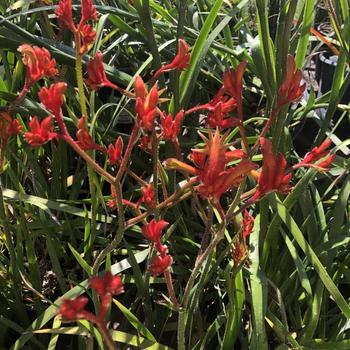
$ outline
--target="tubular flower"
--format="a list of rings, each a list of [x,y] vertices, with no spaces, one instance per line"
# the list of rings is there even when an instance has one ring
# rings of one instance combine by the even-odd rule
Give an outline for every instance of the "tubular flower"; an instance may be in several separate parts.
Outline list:
[[[137,121],[142,128],[147,131],[152,131],[154,128],[154,121],[157,113],[156,106],[157,108],[158,98],[159,98],[157,85],[154,85],[149,92],[148,92],[144,83],[141,77],[137,76],[135,80],[135,85],[134,85],[136,100],[135,105],[135,109],[137,116]]]
[[[88,20],[95,20],[95,22],[98,18],[98,14],[94,5],[93,4],[92,0],[82,0],[81,5],[81,20],[82,22]]]
[[[76,134],[77,140],[78,140],[78,144],[82,149],[86,151],[97,150],[104,152],[106,151],[105,148],[95,143],[92,138],[88,131],[86,130],[85,125],[85,118],[83,117],[79,119],[78,124],[78,130]]]
[[[171,114],[167,115],[164,113],[161,114],[161,121],[162,135],[165,140],[169,140],[173,142],[176,142],[184,116],[184,112],[183,110],[179,112],[175,116],[174,120]]]
[[[171,71],[172,70],[176,70],[174,69],[181,71],[187,69],[189,65],[190,58],[190,54],[188,51],[188,46],[186,42],[182,39],[179,39],[178,44],[178,52],[174,59],[168,64],[167,64],[163,66],[157,70],[153,77],[153,80],[157,79],[162,73]]]
[[[84,309],[88,302],[88,298],[84,296],[80,296],[73,300],[65,299],[61,305],[58,313],[65,319],[71,321],[83,318],[85,317],[85,311]]]
[[[35,148],[47,143],[47,142],[59,136],[56,132],[53,132],[53,116],[49,116],[43,119],[41,123],[39,122],[37,117],[35,115],[29,122],[30,131],[26,132],[24,136],[26,140],[29,145]]]
[[[153,152],[153,146],[152,137],[150,135],[146,135],[142,137],[141,136],[139,147],[145,151],[146,152],[152,154]]]
[[[277,105],[279,108],[286,104],[296,102],[300,100],[304,92],[306,87],[305,83],[301,85],[302,76],[302,72],[298,69],[296,69],[295,61],[293,55],[288,55],[287,60],[286,75],[279,89],[279,95],[277,99]]]
[[[64,94],[66,90],[67,86],[67,84],[62,82],[57,82],[59,83],[51,84],[49,88],[43,87],[42,88],[39,93],[39,98],[41,102],[45,107],[47,109],[53,113],[55,115],[60,115],[61,113],[61,108],[63,101]]]
[[[232,117],[227,118],[230,112],[236,107],[236,103],[234,98],[230,98],[224,95],[225,91],[224,87],[221,87],[212,100],[205,104],[194,107],[187,111],[186,114],[190,114],[199,110],[209,110],[208,116],[207,123],[209,127],[214,128],[219,127],[217,128],[223,129],[238,125],[240,121],[236,118]]]
[[[242,99],[243,79],[243,75],[247,65],[247,62],[243,61],[238,66],[235,70],[227,71],[224,74],[223,78],[225,91],[232,97],[234,98],[237,104],[237,105],[241,106],[242,104]]]
[[[95,56],[95,57],[90,60],[87,65],[88,78],[85,81],[89,88],[93,90],[96,90],[101,87],[106,86],[110,86],[112,83],[107,79],[104,68],[103,63],[103,57],[102,52],[98,51]]]
[[[32,84],[46,76],[53,77],[58,74],[58,70],[56,68],[56,63],[55,59],[51,59],[50,52],[45,48],[40,48],[36,46],[32,46],[28,44],[23,44],[18,47],[18,51],[23,55],[22,61],[27,68],[26,73],[26,83],[29,88]]]
[[[111,272],[107,271],[104,275],[103,277],[94,277],[90,278],[89,283],[91,288],[95,290],[96,292],[100,297],[105,295],[108,294],[112,295],[116,295],[120,294],[124,292],[124,288],[121,277],[117,276],[113,276]]]
[[[60,0],[60,1],[55,11],[55,13],[59,22],[59,23],[62,28],[67,27],[72,31],[75,31],[75,26],[72,15],[72,4],[71,0]]]
[[[246,239],[249,235],[250,235],[253,230],[254,226],[254,218],[253,216],[249,214],[248,210],[245,210],[242,222],[242,235],[244,243]]]
[[[146,185],[141,187],[141,191],[142,195],[138,202],[137,201],[138,207],[141,203],[145,203],[149,208],[154,208],[156,203],[155,200],[155,195],[154,191],[153,186],[152,184],[146,184]]]
[[[149,267],[149,270],[152,276],[158,276],[168,269],[172,264],[173,263],[173,259],[170,255],[166,255],[162,256],[158,255],[153,258]]]
[[[123,145],[123,139],[119,136],[116,141],[115,144],[115,145],[110,144],[107,151],[108,159],[109,164],[112,165],[119,163],[122,157]]]
[[[232,98],[228,98],[225,96],[217,94],[209,104],[212,106],[212,111],[209,112],[207,122],[209,127],[214,128],[219,127],[217,128],[223,129],[230,128],[234,126],[237,126],[239,122],[237,118],[231,117],[227,118],[228,114],[236,107],[236,101]]]
[[[312,167],[318,170],[323,171],[327,171],[329,166],[334,160],[336,156],[335,154],[331,154],[329,150],[328,150],[332,143],[331,139],[326,139],[319,147],[315,147],[308,153],[306,155],[302,161],[292,167],[295,169],[301,167]],[[322,161],[316,164],[312,164],[323,158],[324,158]]]
[[[11,114],[9,114],[5,112],[0,112],[0,136],[1,140],[6,140],[10,137],[19,134],[22,129],[22,127],[17,119],[12,119],[10,115]]]
[[[165,255],[167,250],[167,246],[161,244],[161,239],[162,231],[167,227],[169,223],[164,220],[161,220],[157,222],[154,218],[150,222],[142,227],[142,232],[146,239],[147,239],[152,242],[154,242],[156,247],[158,251],[161,255]]]
[[[82,25],[81,25],[80,29],[82,44],[80,50],[80,54],[82,55],[90,50],[91,47],[96,37],[96,32],[93,26],[89,24],[84,24]]]
[[[289,191],[290,187],[289,183],[291,179],[292,175],[290,172],[288,175],[285,171],[286,167],[286,161],[285,157],[281,154],[275,155],[273,151],[272,144],[270,141],[260,136],[260,143],[262,151],[263,157],[263,163],[262,170],[259,176],[258,183],[258,188],[256,192],[250,201],[254,201],[259,199],[265,195],[271,192],[277,191],[278,192],[285,193]]]
[[[202,135],[201,136],[206,144],[206,148],[192,150],[191,158],[197,167],[193,167],[178,160],[173,158],[168,159],[165,163],[166,168],[171,169],[179,169],[191,174],[197,176],[200,183],[197,189],[204,197],[220,200],[222,194],[234,187],[237,187],[243,180],[246,175],[252,170],[256,168],[256,164],[244,159],[234,167],[227,168],[227,163],[234,159],[239,159],[243,153],[239,152],[226,151],[228,145],[225,144],[225,136],[221,137],[217,128],[215,134],[209,131],[209,140]]]
[[[142,227],[142,232],[143,234],[149,241],[156,242],[160,240],[162,233],[162,231],[170,224],[164,220],[157,221],[153,218],[151,221]]]

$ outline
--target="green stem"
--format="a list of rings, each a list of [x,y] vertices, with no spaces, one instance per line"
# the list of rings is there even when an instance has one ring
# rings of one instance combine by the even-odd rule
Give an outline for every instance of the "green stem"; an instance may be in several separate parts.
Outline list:
[[[159,148],[159,141],[158,143],[156,132],[154,131],[152,137],[153,135],[153,185],[155,196],[155,211],[154,209],[155,219],[158,220],[159,218],[159,212],[156,207],[158,206],[158,168]]]
[[[178,350],[186,350],[185,329],[185,322],[187,309],[189,305],[190,298],[192,289],[196,278],[201,268],[203,263],[206,259],[213,251],[224,236],[224,231],[226,226],[226,222],[224,220],[221,224],[219,229],[214,238],[202,255],[197,257],[196,263],[187,283],[183,297],[182,308],[179,314],[178,325]]]
[[[80,34],[76,32],[74,35],[75,42],[76,46],[76,62],[75,67],[77,84],[79,97],[79,101],[81,109],[82,116],[87,116],[87,110],[85,98],[84,87],[82,69],[82,57],[80,53]]]
[[[122,194],[121,185],[118,181],[114,186],[115,186],[116,201],[118,214],[118,228],[116,234],[111,243],[106,246],[99,254],[96,259],[93,265],[93,275],[96,275],[101,264],[106,256],[110,253],[119,245],[122,240],[125,227],[125,221],[124,210],[122,202]]]

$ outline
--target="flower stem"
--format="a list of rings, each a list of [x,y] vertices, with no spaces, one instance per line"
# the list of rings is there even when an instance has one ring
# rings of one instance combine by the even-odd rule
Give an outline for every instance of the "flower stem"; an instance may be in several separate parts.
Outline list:
[[[76,46],[76,62],[75,66],[77,85],[78,87],[79,101],[81,109],[82,116],[87,116],[87,110],[85,98],[83,79],[82,68],[82,57],[80,53],[80,36],[79,32],[75,32],[74,35],[75,42]]]
[[[227,221],[223,220],[214,238],[204,252],[204,253],[198,256],[193,270],[187,283],[183,297],[182,305],[182,309],[179,314],[178,325],[178,334],[177,338],[178,342],[178,350],[186,350],[185,329],[185,324],[187,309],[189,305],[190,298],[192,289],[196,278],[204,261],[213,251],[217,245],[222,239],[224,236],[224,231],[226,226],[226,222]]]
[[[179,305],[176,296],[174,288],[172,279],[171,274],[168,267],[164,272],[164,277],[166,281],[168,291],[170,299],[175,306],[178,307]]]

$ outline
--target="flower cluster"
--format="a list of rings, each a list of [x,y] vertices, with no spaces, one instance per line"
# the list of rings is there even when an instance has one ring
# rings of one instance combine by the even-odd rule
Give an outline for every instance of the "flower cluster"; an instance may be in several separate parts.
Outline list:
[[[62,29],[67,28],[75,35],[78,40],[75,41],[78,45],[79,53],[82,55],[87,52],[88,52],[91,46],[94,41],[96,36],[96,32],[93,26],[89,21],[95,21],[98,19],[98,15],[92,0],[82,0],[81,7],[81,18],[77,26],[73,19],[73,9],[71,0],[60,0],[55,12],[59,23]]]
[[[89,283],[90,287],[95,291],[99,298],[100,305],[98,313],[96,315],[85,309],[89,300],[86,296],[80,296],[72,300],[64,299],[59,309],[58,313],[67,321],[75,321],[81,319],[86,319],[98,325],[104,322],[107,312],[111,304],[113,295],[118,295],[124,292],[124,287],[121,278],[118,276],[113,276],[112,273],[108,271],[101,277],[98,276],[90,278]]]
[[[157,221],[153,218],[151,221],[142,227],[142,232],[146,239],[154,243],[157,250],[159,254],[154,257],[151,262],[149,268],[150,273],[154,276],[157,276],[163,273],[171,266],[173,262],[173,258],[169,255],[167,251],[167,247],[161,243],[161,239],[162,231],[167,227],[169,223],[164,220]]]

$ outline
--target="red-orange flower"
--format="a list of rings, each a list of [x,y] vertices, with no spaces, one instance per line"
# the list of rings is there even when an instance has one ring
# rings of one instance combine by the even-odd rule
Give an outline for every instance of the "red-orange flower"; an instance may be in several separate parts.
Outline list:
[[[153,146],[152,137],[149,135],[144,135],[144,136],[140,138],[140,142],[139,147],[142,149],[146,152],[152,154],[153,152]]]
[[[104,152],[106,151],[105,148],[95,143],[92,138],[88,131],[86,130],[85,125],[85,118],[83,117],[79,119],[78,124],[78,130],[76,134],[77,140],[78,140],[78,144],[82,149],[86,151],[97,150]]]
[[[56,15],[60,25],[62,28],[67,27],[72,31],[76,30],[75,29],[75,26],[72,15],[72,4],[71,0],[60,0],[55,12]]]
[[[184,117],[184,112],[182,109],[181,111],[177,113],[174,119],[173,118],[171,114],[167,115],[165,114],[167,113],[162,113],[160,119],[161,123],[162,135],[165,140],[169,140],[175,142],[177,139],[180,129],[182,121]]]
[[[189,65],[190,58],[190,54],[188,51],[188,46],[186,42],[182,39],[179,39],[178,44],[178,52],[174,59],[168,64],[165,65],[158,69],[154,75],[152,79],[154,82],[162,73],[167,72],[176,69],[180,71],[185,70]]]
[[[234,98],[230,98],[224,95],[225,91],[224,87],[221,87],[212,100],[205,104],[200,105],[192,108],[185,112],[188,114],[201,110],[208,110],[208,116],[207,123],[209,127],[214,128],[219,127],[217,128],[223,129],[232,127],[238,125],[239,119],[232,117],[228,117],[229,113],[236,107],[236,102]]]
[[[123,147],[123,139],[119,136],[116,141],[115,144],[116,145],[110,144],[107,151],[108,159],[109,164],[112,165],[119,163],[122,157]]]
[[[253,216],[249,214],[248,210],[245,210],[242,222],[242,235],[244,243],[246,239],[249,235],[250,235],[253,230],[254,226],[254,218]]]
[[[142,227],[142,232],[145,237],[149,240],[153,242],[157,242],[160,238],[165,227],[167,227],[169,223],[164,220],[157,221],[153,218],[151,221]]]
[[[329,148],[333,142],[329,139],[326,139],[319,147],[315,147],[308,153],[306,155],[302,161],[292,167],[296,169],[300,167],[312,167],[317,169],[323,171],[327,170],[329,166],[335,159],[336,155],[330,153]],[[312,164],[318,161],[323,158],[324,158],[322,161],[316,164]]]
[[[111,272],[107,271],[105,273],[103,277],[95,276],[97,277],[91,277],[89,281],[90,287],[95,290],[97,294],[101,297],[107,294],[114,295],[120,294],[124,292],[124,288],[121,277],[117,276],[113,276]]]
[[[152,276],[156,276],[155,277],[161,274],[165,271],[172,265],[173,261],[172,257],[169,255],[160,256],[162,255],[158,255],[153,258],[149,267],[149,270]]]
[[[247,62],[243,61],[238,66],[235,70],[227,71],[224,74],[223,78],[225,91],[232,97],[234,98],[238,106],[242,106],[242,98],[243,80],[243,76],[245,69],[247,65]]]
[[[84,309],[88,302],[88,298],[84,296],[80,296],[75,299],[71,300],[67,299],[64,300],[59,309],[59,314],[64,318],[71,321],[80,319],[84,317],[85,315],[85,311]]]
[[[298,69],[296,69],[295,61],[293,55],[288,55],[287,61],[286,74],[284,79],[279,89],[279,93],[277,101],[277,106],[280,107],[286,104],[296,102],[300,100],[304,92],[306,87],[306,83],[301,85],[302,76],[302,72]]]
[[[263,157],[263,163],[262,170],[259,176],[258,184],[258,188],[256,192],[250,201],[254,201],[259,199],[265,195],[271,192],[277,191],[283,193],[290,191],[290,182],[292,175],[291,173],[285,173],[287,163],[285,157],[281,154],[276,155],[273,151],[272,143],[268,140],[260,136],[260,143],[262,151]]]
[[[45,48],[40,48],[36,46],[32,46],[28,44],[23,44],[17,49],[23,56],[22,60],[25,66],[27,67],[26,72],[26,84],[28,88],[35,82],[41,79],[46,76],[53,77],[58,74],[58,70],[56,68],[56,63],[55,59],[51,59],[50,52]]]
[[[155,195],[154,191],[153,186],[152,184],[147,184],[141,187],[141,191],[142,195],[138,201],[138,205],[139,207],[140,203],[145,203],[148,207],[153,208],[154,208],[155,204]]]
[[[62,82],[57,82],[59,83],[52,84],[48,87],[50,88],[42,87],[38,95],[41,102],[45,107],[47,109],[52,112],[55,116],[61,114],[61,108],[63,101],[64,94],[66,90],[67,86],[67,84]]]
[[[88,85],[90,89],[95,90],[98,88],[105,86],[110,86],[111,82],[107,79],[104,68],[103,63],[103,57],[102,52],[98,51],[95,56],[95,57],[90,60],[87,65],[88,78],[86,79],[85,80],[86,84]]]
[[[159,98],[157,85],[154,85],[149,92],[148,92],[146,87],[141,77],[137,75],[134,86],[136,100],[135,105],[135,109],[137,116],[137,121],[141,127],[147,131],[152,131],[154,128],[154,121],[157,113],[156,106],[157,108],[158,98]]]
[[[82,44],[80,50],[80,54],[82,55],[87,52],[88,52],[92,45],[96,37],[96,32],[93,26],[89,24],[82,24],[80,28],[81,38]]]
[[[211,198],[219,200],[223,193],[234,187],[237,187],[243,180],[246,175],[252,170],[256,168],[256,164],[244,159],[235,166],[230,168],[227,167],[227,164],[234,159],[240,158],[242,152],[234,152],[226,151],[228,146],[225,143],[225,137],[221,137],[217,128],[214,136],[210,130],[208,139],[202,135],[201,136],[206,144],[206,148],[192,150],[191,158],[197,167],[197,169],[176,159],[172,158],[168,159],[165,163],[166,168],[171,169],[179,169],[197,176],[200,183],[197,189],[204,197]]]
[[[161,239],[162,231],[167,227],[169,223],[164,220],[157,221],[153,218],[151,221],[142,227],[142,232],[145,237],[150,241],[154,242],[157,249],[160,254],[163,255],[165,254],[167,250],[167,246],[161,244]]]
[[[43,119],[41,123],[39,122],[37,117],[35,115],[29,122],[30,131],[26,132],[24,136],[28,144],[33,147],[38,147],[44,144],[57,137],[59,137],[57,133],[53,131],[53,116],[49,116]]]
[[[82,0],[81,5],[81,21],[92,20],[96,20],[98,19],[98,15],[95,7],[93,4],[92,0]]]

